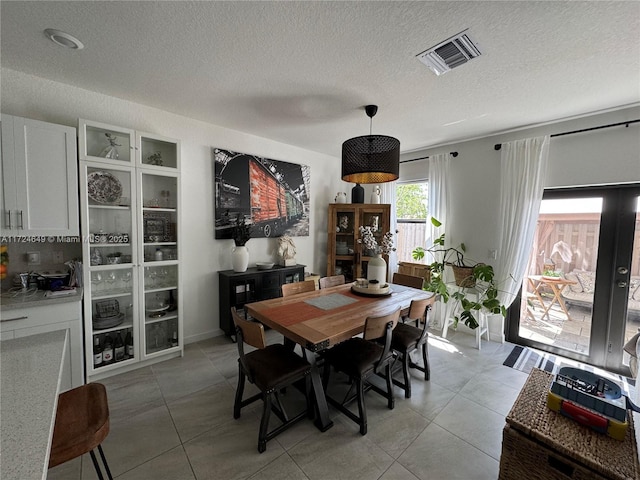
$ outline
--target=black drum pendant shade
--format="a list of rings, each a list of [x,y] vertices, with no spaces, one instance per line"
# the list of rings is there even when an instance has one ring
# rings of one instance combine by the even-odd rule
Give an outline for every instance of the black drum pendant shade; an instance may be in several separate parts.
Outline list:
[[[342,180],[347,182],[365,184],[372,184],[383,183],[398,180],[399,174],[400,141],[395,138],[386,135],[370,135],[355,137],[344,142],[342,146]],[[372,118],[377,112],[377,106],[369,105],[364,108],[368,116]]]

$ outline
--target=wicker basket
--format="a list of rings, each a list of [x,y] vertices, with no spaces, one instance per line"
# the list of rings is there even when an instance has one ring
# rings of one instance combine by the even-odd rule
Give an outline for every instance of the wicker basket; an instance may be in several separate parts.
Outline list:
[[[507,424],[503,431],[502,455],[501,453],[499,480],[520,480],[524,479],[533,480],[603,480],[609,478],[582,465],[563,455],[550,449],[545,445],[529,438]]]
[[[624,441],[615,440],[602,433],[597,432],[547,408],[547,397],[553,374],[534,368],[506,418],[507,424],[504,428],[499,480],[518,480],[522,479],[545,480],[583,480],[590,479],[632,480],[640,478],[640,471],[632,416],[629,416],[629,424]]]
[[[474,267],[462,267],[454,265],[451,265],[453,270],[456,285],[462,287],[475,287],[476,282],[473,273]]]

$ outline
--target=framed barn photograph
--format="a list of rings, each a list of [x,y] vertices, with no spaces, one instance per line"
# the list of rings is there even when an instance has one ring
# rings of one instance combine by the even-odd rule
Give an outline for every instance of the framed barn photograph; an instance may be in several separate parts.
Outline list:
[[[215,148],[213,152],[215,184],[214,196],[215,226],[215,239],[231,238],[231,229],[237,218],[244,218],[253,228],[251,237],[309,236],[310,166],[302,165]]]

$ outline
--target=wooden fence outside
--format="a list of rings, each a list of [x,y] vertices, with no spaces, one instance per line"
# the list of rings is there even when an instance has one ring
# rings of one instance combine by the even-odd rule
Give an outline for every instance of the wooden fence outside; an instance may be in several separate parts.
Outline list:
[[[572,252],[571,262],[564,262],[557,253],[552,256],[557,269],[567,273],[575,269],[595,271],[597,259],[600,214],[540,214],[529,270],[530,275],[542,273],[544,259],[550,257],[554,245],[560,241],[567,242]],[[425,246],[426,228],[426,223],[397,223],[398,232],[396,242],[398,261],[415,262],[411,255],[412,250],[419,246]],[[631,271],[631,275],[640,277],[640,217],[636,222]],[[430,263],[431,258],[426,258],[420,263]]]

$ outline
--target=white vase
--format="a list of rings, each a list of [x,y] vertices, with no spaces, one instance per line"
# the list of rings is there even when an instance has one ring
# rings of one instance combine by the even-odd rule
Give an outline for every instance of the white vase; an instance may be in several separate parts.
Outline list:
[[[387,264],[381,254],[378,254],[370,260],[369,260],[367,268],[367,281],[378,280],[380,286],[386,285],[387,269]]]
[[[379,186],[375,185],[372,192],[371,197],[370,203],[375,204],[380,204],[381,202],[381,191]]]
[[[236,246],[232,252],[232,263],[234,272],[245,272],[247,269],[249,261],[249,252],[247,246]]]

